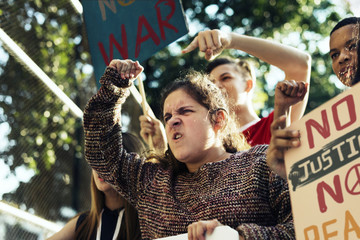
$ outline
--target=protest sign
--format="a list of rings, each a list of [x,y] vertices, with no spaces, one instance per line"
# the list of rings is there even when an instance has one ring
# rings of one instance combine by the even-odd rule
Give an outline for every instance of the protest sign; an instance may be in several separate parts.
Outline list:
[[[217,226],[211,234],[206,233],[205,236],[205,240],[225,240],[223,239],[230,240],[239,240],[239,234],[236,230],[231,228],[228,226]],[[185,234],[181,234],[179,235],[162,238],[156,239],[157,240],[188,240],[188,235],[186,232]]]
[[[113,58],[138,60],[140,62],[145,60],[174,41],[186,34],[188,30],[180,0],[82,0],[83,12],[89,44],[92,62],[94,68],[95,76],[98,82],[105,68]]]
[[[300,130],[301,138],[301,147],[289,150],[285,154],[285,162],[295,226],[296,239],[360,239],[360,210],[359,206],[360,192],[360,83],[350,89],[335,97],[291,125],[290,129]]]

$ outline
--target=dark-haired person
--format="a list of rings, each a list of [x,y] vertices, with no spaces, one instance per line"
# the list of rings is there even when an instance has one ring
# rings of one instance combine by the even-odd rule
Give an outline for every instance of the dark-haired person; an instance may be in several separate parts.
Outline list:
[[[360,80],[360,60],[359,62],[360,56],[359,42],[360,36],[360,17],[350,17],[342,20],[336,24],[330,34],[330,52],[329,52],[332,62],[332,67],[334,72],[343,84],[350,87],[359,82]],[[284,153],[286,149],[300,146],[300,134],[298,131],[283,129],[287,117],[283,116],[281,118],[275,119],[271,127],[272,134],[271,145],[268,150],[267,157],[267,162],[271,169],[284,178],[286,178],[286,174],[284,162]]]
[[[360,23],[360,17],[350,17],[344,19],[337,23],[333,29],[330,34],[330,49],[329,53],[332,61],[332,67],[334,72],[342,83],[347,86],[352,86],[354,83],[355,75],[358,63],[358,59],[357,52],[359,39]]]
[[[58,232],[47,240],[73,240],[77,239],[86,240],[118,239],[125,240],[141,240],[140,226],[136,209],[125,200],[110,184],[105,182],[93,169],[92,171],[91,182],[91,210],[78,215],[71,220]],[[129,133],[122,133],[124,147],[127,151],[134,152],[141,154],[145,152],[145,148],[141,141],[134,135]]]
[[[266,62],[283,70],[285,74],[285,78],[288,82],[289,87],[301,87],[305,92],[310,82],[311,58],[308,54],[295,48],[272,41],[233,33],[225,33],[219,30],[207,30],[199,33],[189,45],[182,52],[187,53],[197,48],[204,53],[207,60],[211,60],[217,56],[225,49],[235,49],[243,51]],[[272,111],[267,117],[260,118],[256,113],[253,104],[253,94],[256,84],[256,79],[255,72],[250,61],[230,58],[217,58],[208,64],[206,71],[218,87],[223,90],[228,99],[231,112],[236,120],[238,132],[242,132],[251,146],[259,144],[269,144],[271,136],[270,126],[274,116]],[[160,142],[163,133],[160,121],[148,116],[140,116],[141,128],[141,135],[146,142],[149,136],[153,137],[154,146],[166,146],[166,141]],[[306,94],[303,100],[290,108],[290,122],[300,119],[303,115],[307,104],[308,94]]]
[[[277,67],[285,73],[285,79],[294,86],[299,84],[304,88],[304,84],[310,84],[311,57],[306,53],[295,48],[272,41],[254,37],[233,33],[225,33],[219,30],[207,30],[198,33],[194,40],[183,50],[183,54],[189,52],[197,48],[201,51],[205,53],[205,58],[209,60],[213,59],[219,55],[225,49],[236,49],[247,53],[262,60],[267,63]],[[251,63],[245,60],[230,58],[217,58],[209,63],[206,70],[219,88],[224,89],[229,99],[230,106],[235,115],[236,120],[239,127],[239,131],[244,133],[250,145],[263,144],[268,144],[271,138],[270,127],[273,117],[272,112],[268,117],[260,118],[256,114],[252,103],[254,90],[256,85],[256,79],[255,72]],[[292,122],[301,118],[304,113],[307,103],[308,93],[302,101],[291,107],[290,120]]]
[[[235,124],[229,112],[229,107],[219,88],[209,80],[208,76],[196,72],[187,74],[174,81],[163,90],[161,104],[165,126],[165,132],[170,146],[165,154],[150,157],[158,161],[145,161],[136,154],[124,151],[121,133],[121,107],[129,93],[128,88],[143,69],[139,63],[131,60],[112,60],[100,80],[101,86],[99,90],[88,102],[84,110],[85,158],[94,170],[104,179],[115,187],[126,200],[136,207],[139,217],[142,239],[154,239],[188,232],[188,240],[203,239],[206,233],[211,233],[214,228],[220,224],[227,225],[237,230],[241,239],[295,239],[287,182],[269,170],[265,158],[268,145],[258,145],[250,148],[241,133],[233,131]],[[304,96],[298,96],[295,89],[289,92],[285,81],[279,89],[285,94],[300,100]]]

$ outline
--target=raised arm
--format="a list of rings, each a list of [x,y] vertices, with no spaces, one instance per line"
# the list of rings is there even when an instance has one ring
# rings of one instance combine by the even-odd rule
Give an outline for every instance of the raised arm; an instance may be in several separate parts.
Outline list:
[[[210,60],[217,56],[225,49],[235,49],[243,51],[266,62],[279,68],[284,71],[286,80],[291,80],[304,82],[310,84],[311,60],[310,55],[295,48],[272,41],[254,37],[233,33],[225,33],[219,30],[206,30],[198,33],[194,40],[183,50],[183,53],[187,53],[197,48],[201,51],[205,53],[205,59]],[[291,122],[300,119],[304,113],[308,98],[308,94],[306,94],[303,100],[295,105],[292,110],[291,117]]]
[[[84,113],[83,123],[85,134],[85,158],[93,169],[107,182],[113,185],[129,201],[133,203],[138,191],[139,173],[140,173],[143,162],[136,153],[126,153],[122,145],[121,122],[121,105],[129,94],[128,88],[132,83],[131,77],[135,78],[143,69],[138,63],[130,60],[113,60],[106,69],[104,74],[100,80],[101,86],[98,92],[90,99],[85,108]]]
[[[302,101],[307,96],[308,88],[308,83],[299,81],[289,80],[285,80],[277,83],[275,90],[274,113],[274,119],[276,119],[283,115],[287,115],[287,119],[286,126],[291,125],[291,114],[293,110],[293,106]],[[282,126],[283,129],[285,126]]]

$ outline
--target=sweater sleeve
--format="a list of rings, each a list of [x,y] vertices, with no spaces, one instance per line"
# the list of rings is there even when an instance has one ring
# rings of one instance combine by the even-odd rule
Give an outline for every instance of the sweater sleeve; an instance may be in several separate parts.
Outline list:
[[[268,167],[265,160],[266,154],[261,156],[257,156],[259,160],[255,161],[259,171],[258,179],[262,179],[261,181],[268,190],[268,198],[270,207],[273,215],[276,220],[276,225],[270,226],[261,226],[257,224],[252,223],[248,223],[242,224],[236,228],[240,236],[242,236],[246,239],[295,239],[295,235],[292,215],[290,197],[287,182],[279,176],[272,172]]]
[[[123,149],[121,129],[121,105],[126,99],[129,94],[128,87],[132,86],[130,79],[122,79],[115,69],[108,67],[99,81],[102,85],[98,92],[88,101],[84,111],[83,123],[85,135],[85,157],[90,166],[107,182],[111,184],[129,201],[135,206],[139,192],[146,182],[143,176],[150,176],[144,173],[144,161],[135,153],[128,153]]]

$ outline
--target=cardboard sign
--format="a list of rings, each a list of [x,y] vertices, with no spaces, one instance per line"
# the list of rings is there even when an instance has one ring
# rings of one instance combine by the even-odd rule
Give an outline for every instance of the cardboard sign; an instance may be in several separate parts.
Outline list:
[[[219,226],[215,228],[212,234],[207,234],[206,232],[205,239],[208,240],[225,240],[223,239],[230,240],[239,240],[239,234],[236,230],[231,228],[228,226]],[[184,234],[182,234],[174,236],[156,239],[157,240],[188,240],[188,234],[186,233]]]
[[[360,110],[360,84],[358,84],[327,102],[291,125],[290,129],[300,130],[301,136],[301,147],[287,151],[285,155],[285,160],[297,240],[298,239],[360,239]]]
[[[92,61],[97,81],[99,80],[105,69],[112,59],[130,59],[142,62],[160,50],[187,33],[188,29],[180,0],[82,0],[84,18],[88,37]]]

